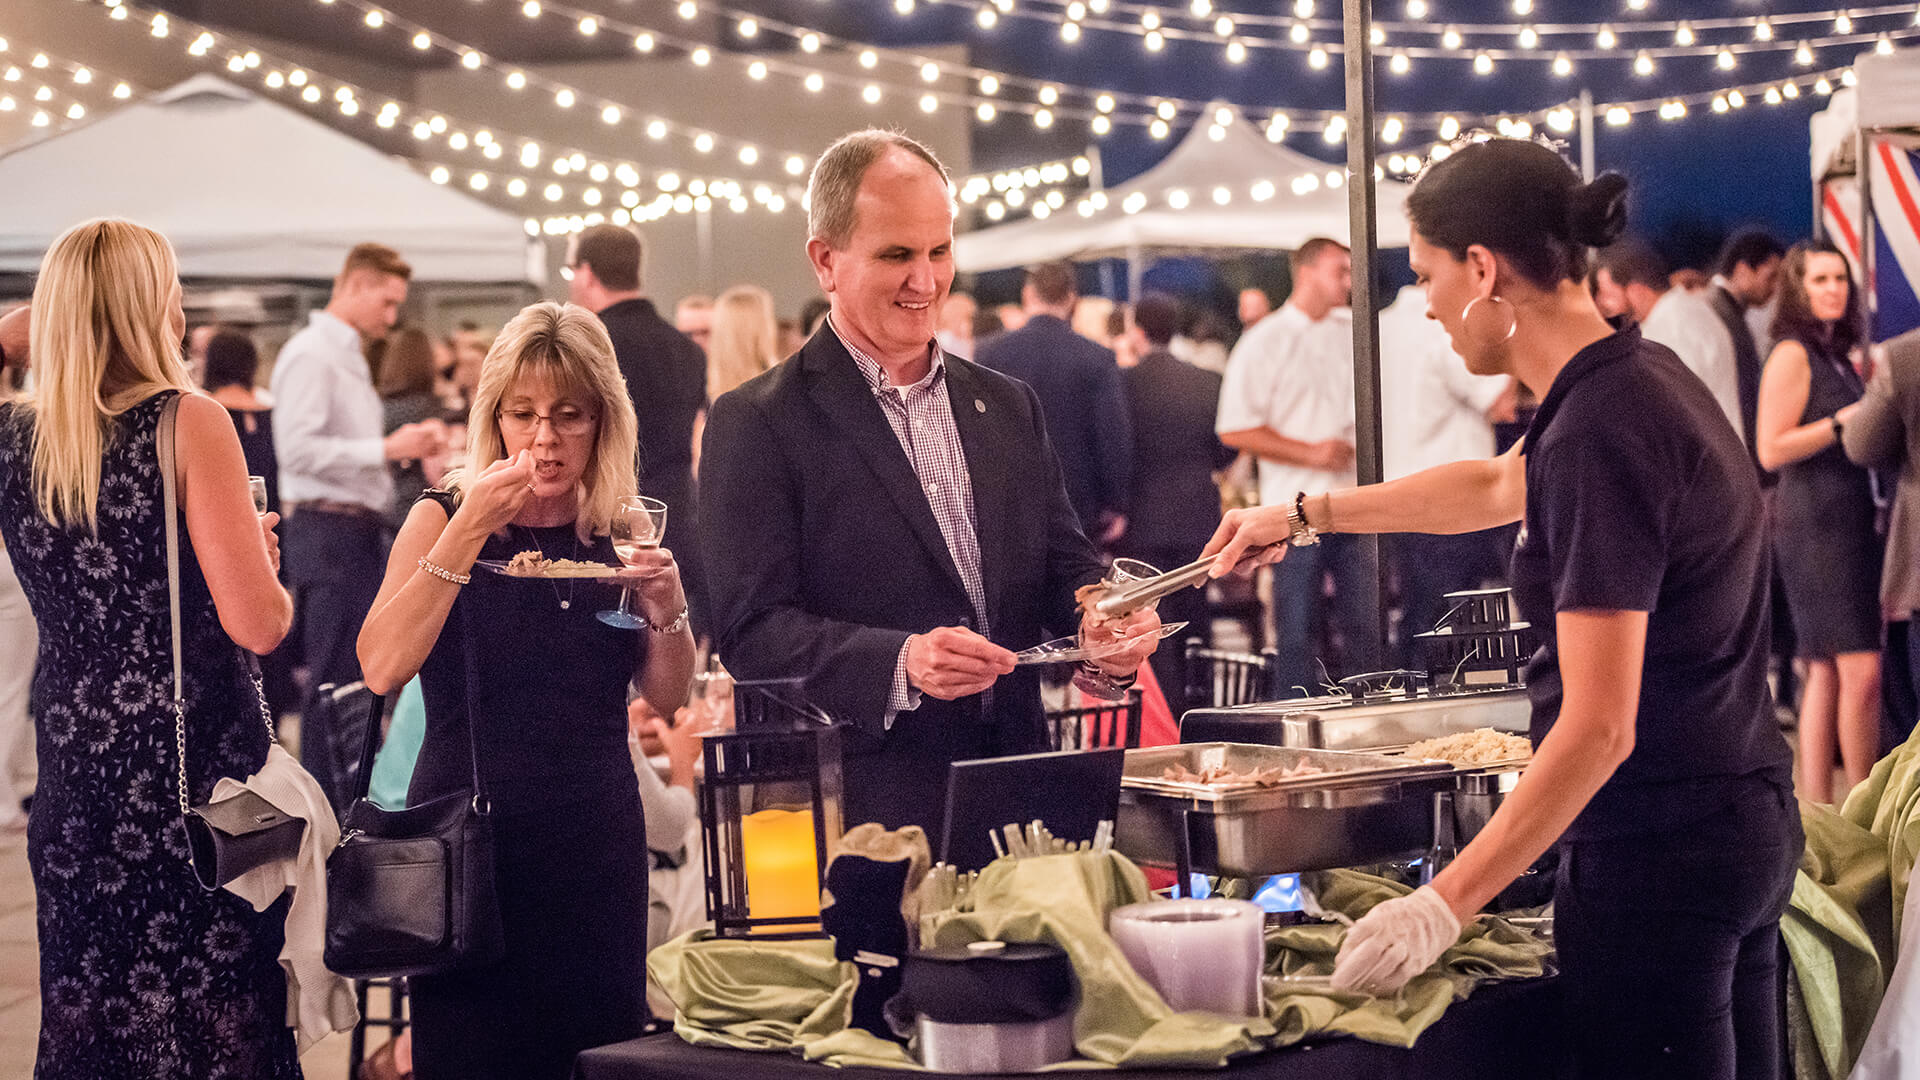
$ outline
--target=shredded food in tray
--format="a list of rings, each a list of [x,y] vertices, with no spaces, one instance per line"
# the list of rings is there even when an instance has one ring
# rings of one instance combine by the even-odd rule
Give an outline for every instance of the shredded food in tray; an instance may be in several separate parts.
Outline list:
[[[1459,765],[1481,765],[1530,757],[1532,746],[1527,738],[1489,728],[1482,728],[1413,743],[1406,749],[1407,757],[1442,760]]]
[[[1104,582],[1095,582],[1079,587],[1075,592],[1075,598],[1087,629],[1097,629],[1114,620],[1097,612],[1094,605],[1107,593],[1109,586]]]
[[[1167,767],[1163,772],[1162,779],[1173,782],[1215,786],[1241,785],[1274,786],[1283,781],[1322,774],[1328,771],[1307,761],[1291,767],[1275,766],[1243,772],[1233,771],[1221,765],[1210,766],[1197,772],[1177,763]]]
[[[519,576],[539,576],[559,571],[590,569],[606,569],[605,564],[588,560],[548,559],[539,550],[527,550],[515,554],[505,567],[506,573]]]

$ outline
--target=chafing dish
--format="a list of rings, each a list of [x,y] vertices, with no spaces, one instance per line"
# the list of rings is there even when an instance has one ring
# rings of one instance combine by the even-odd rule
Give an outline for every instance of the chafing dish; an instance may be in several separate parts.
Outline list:
[[[1431,839],[1433,794],[1454,785],[1454,769],[1446,764],[1386,755],[1215,742],[1129,750],[1126,754],[1114,847],[1140,863],[1176,869],[1184,876],[1196,871],[1223,876],[1255,878],[1277,873],[1360,865],[1427,848]],[[1165,780],[1164,773],[1175,764],[1197,773],[1216,766],[1240,773],[1276,767],[1291,769],[1305,763],[1324,771],[1263,786],[1202,785]]]

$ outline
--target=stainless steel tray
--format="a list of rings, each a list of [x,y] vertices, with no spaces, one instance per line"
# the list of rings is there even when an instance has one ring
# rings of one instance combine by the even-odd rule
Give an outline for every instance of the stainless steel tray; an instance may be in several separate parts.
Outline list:
[[[1529,729],[1531,709],[1524,689],[1502,689],[1396,699],[1356,702],[1343,698],[1302,698],[1224,708],[1191,710],[1182,718],[1182,738],[1196,743],[1217,740],[1336,750],[1377,750],[1485,727],[1523,735]]]
[[[1227,743],[1207,743],[1129,750],[1123,775],[1115,847],[1138,863],[1240,878],[1365,864],[1424,849],[1432,839],[1432,793],[1455,785],[1452,766],[1386,755]],[[1202,787],[1165,781],[1160,774],[1175,762],[1195,771],[1219,764],[1237,771],[1277,766],[1293,767],[1305,761],[1329,771],[1261,788]]]

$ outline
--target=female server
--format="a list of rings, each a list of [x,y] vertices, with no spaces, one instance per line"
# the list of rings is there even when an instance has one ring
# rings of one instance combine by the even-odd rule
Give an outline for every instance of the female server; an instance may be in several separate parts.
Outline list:
[[[1376,907],[1350,931],[1333,976],[1339,987],[1391,993],[1455,942],[1462,924],[1557,840],[1562,846],[1555,926],[1577,1062],[1592,1077],[1773,1077],[1777,1065],[1777,927],[1802,847],[1787,747],[1774,725],[1765,681],[1768,571],[1760,495],[1749,456],[1706,389],[1670,351],[1602,320],[1583,284],[1587,247],[1606,244],[1623,228],[1625,180],[1606,174],[1585,185],[1551,149],[1526,141],[1497,139],[1468,145],[1427,172],[1409,198],[1412,266],[1429,288],[1429,309],[1475,374],[1513,374],[1543,400],[1524,442],[1503,458],[1438,467],[1397,481],[1229,515],[1212,543],[1222,573],[1252,546],[1312,542],[1320,532],[1464,532],[1522,521],[1511,570],[1516,601],[1545,642],[1528,672],[1536,753],[1524,778],[1483,832],[1426,888]]]

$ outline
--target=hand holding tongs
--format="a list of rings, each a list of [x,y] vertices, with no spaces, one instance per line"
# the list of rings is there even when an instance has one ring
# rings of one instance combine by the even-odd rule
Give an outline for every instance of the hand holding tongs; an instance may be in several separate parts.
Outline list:
[[[1161,598],[1187,587],[1203,586],[1218,558],[1217,553],[1154,577],[1127,583],[1110,589],[1094,603],[1093,610],[1101,616],[1110,618],[1128,615],[1145,607]],[[1274,545],[1269,545],[1245,551],[1242,561],[1254,557]]]

